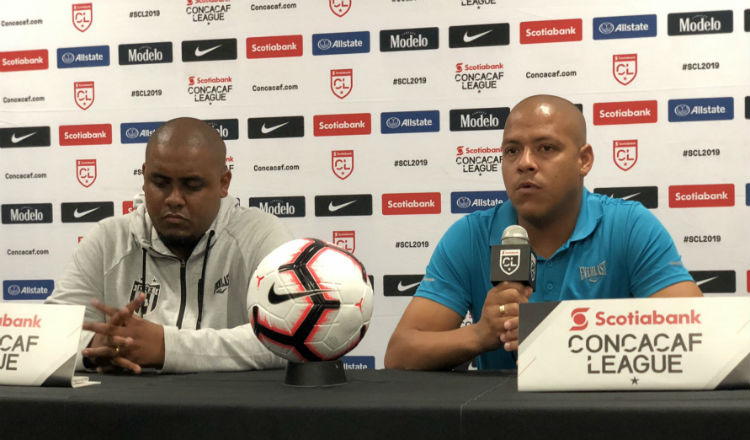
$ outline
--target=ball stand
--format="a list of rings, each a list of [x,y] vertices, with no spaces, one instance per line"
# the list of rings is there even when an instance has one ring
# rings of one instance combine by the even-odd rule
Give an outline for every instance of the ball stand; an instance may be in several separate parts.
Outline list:
[[[338,359],[339,360],[298,363],[289,361],[286,368],[285,385],[304,387],[322,387],[339,385],[347,382],[345,372],[342,361]]]

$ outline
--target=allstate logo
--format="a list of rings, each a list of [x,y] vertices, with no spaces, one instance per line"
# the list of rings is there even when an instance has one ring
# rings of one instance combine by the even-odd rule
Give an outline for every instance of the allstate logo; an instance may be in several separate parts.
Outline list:
[[[9,286],[8,287],[8,294],[11,296],[18,296],[21,292],[20,286],[16,285],[18,284],[13,284]]]
[[[462,209],[466,209],[470,207],[472,203],[472,200],[468,197],[464,196],[460,196],[456,201],[456,205]]]
[[[138,129],[134,127],[131,127],[127,129],[125,133],[126,137],[130,139],[134,139],[138,138],[140,133]]]
[[[317,46],[320,50],[324,51],[328,50],[332,47],[332,43],[330,39],[325,38],[318,41]]]
[[[66,64],[70,64],[74,62],[75,60],[75,56],[73,53],[69,52],[65,52],[62,56],[61,58],[64,63]]]
[[[690,114],[691,109],[689,105],[685,104],[680,104],[676,106],[675,105],[674,112],[677,116],[684,117]]]
[[[397,117],[391,117],[386,120],[386,126],[391,129],[395,129],[399,128],[401,124],[401,120]]]
[[[611,34],[615,29],[615,25],[611,22],[604,22],[600,24],[598,28],[600,33],[607,35]]]

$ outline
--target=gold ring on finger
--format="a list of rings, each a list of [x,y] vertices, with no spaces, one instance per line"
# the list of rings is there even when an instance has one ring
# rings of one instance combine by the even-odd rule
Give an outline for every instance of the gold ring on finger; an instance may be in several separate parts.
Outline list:
[[[500,305],[499,307],[500,315],[503,316],[504,316],[505,312],[505,305]]]

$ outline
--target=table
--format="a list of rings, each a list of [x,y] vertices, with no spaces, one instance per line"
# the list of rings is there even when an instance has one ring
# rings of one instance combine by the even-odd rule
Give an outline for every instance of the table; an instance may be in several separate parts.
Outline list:
[[[518,393],[515,374],[498,372],[411,372],[384,370],[347,371],[348,383],[326,388],[302,388],[283,385],[284,370],[174,375],[92,375],[92,380],[101,380],[101,385],[77,389],[0,386],[0,439],[76,438],[121,439],[159,438],[164,439],[273,439],[330,439],[334,438],[395,440],[404,438],[425,439],[546,438],[551,439],[686,439],[690,438],[745,439],[750,437],[750,389],[690,392],[618,392]]]

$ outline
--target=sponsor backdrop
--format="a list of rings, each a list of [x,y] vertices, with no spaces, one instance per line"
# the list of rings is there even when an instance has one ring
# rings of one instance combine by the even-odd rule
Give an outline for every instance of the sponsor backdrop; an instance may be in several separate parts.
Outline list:
[[[7,4],[0,13],[0,168],[2,301],[41,300],[48,295],[78,242],[98,219],[128,214],[143,180],[140,172],[146,139],[161,122],[184,114],[204,119],[218,130],[226,142],[233,179],[231,191],[241,205],[259,207],[280,217],[296,236],[316,236],[353,250],[372,274],[375,287],[375,312],[370,332],[353,354],[351,368],[381,367],[386,343],[444,230],[460,216],[507,201],[500,175],[502,129],[510,108],[524,96],[539,93],[561,94],[579,105],[587,120],[597,162],[586,182],[590,190],[643,203],[667,226],[693,275],[707,294],[747,295],[750,278],[749,225],[750,12],[746,1],[553,1],[529,0],[520,7],[500,0],[251,0],[91,1],[38,1]]]

